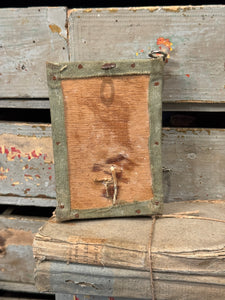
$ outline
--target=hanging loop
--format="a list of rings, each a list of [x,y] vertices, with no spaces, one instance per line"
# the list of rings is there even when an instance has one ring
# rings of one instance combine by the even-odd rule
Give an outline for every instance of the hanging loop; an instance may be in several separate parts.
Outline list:
[[[162,57],[164,62],[167,56],[167,53],[164,52],[159,50],[154,50],[152,51],[147,55],[151,58],[155,58]]]

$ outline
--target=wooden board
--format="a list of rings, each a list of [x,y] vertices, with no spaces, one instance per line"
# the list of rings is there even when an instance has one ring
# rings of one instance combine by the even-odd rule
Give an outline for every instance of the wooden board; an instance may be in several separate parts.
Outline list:
[[[115,219],[72,222],[57,224],[53,218],[36,235],[34,243],[34,254],[37,260],[35,275],[35,280],[39,290],[73,294],[84,294],[104,296],[150,299],[151,295],[149,248],[149,241],[152,224],[152,218],[133,218],[131,219]],[[225,294],[224,265],[224,258],[225,201],[199,201],[165,204],[164,217],[157,220],[155,224],[151,250],[154,282],[156,299],[206,299],[213,296],[217,299],[224,299]],[[192,218],[187,217],[184,212],[192,212]],[[179,218],[175,217],[183,212],[183,217]]]
[[[224,176],[224,172],[222,167],[225,162],[225,156],[224,152],[225,144],[225,129],[208,129],[168,128],[164,128],[163,133],[162,156],[164,171],[163,181],[164,185],[164,201],[168,202],[173,201],[179,201],[199,199],[225,199]]]
[[[56,177],[56,186],[58,205],[56,212],[58,220],[113,217],[139,215],[149,215],[159,213],[162,209],[162,179],[161,156],[161,99],[163,60],[159,59],[116,61],[109,63],[102,62],[92,63],[48,64],[47,68],[51,111]]]
[[[169,61],[165,68],[163,102],[198,102],[202,103],[209,102],[225,102],[224,64],[225,58],[225,38],[224,34],[225,20],[225,6],[219,5],[217,6],[190,6],[130,8],[88,9],[75,9],[69,11],[69,44],[71,61],[90,60],[96,61],[101,60],[132,59],[147,58],[149,52],[160,48],[165,49],[171,49]]]
[[[52,200],[55,200],[55,195],[54,166],[52,144],[50,125],[42,124],[1,123],[0,130],[0,203],[4,204],[6,203],[28,205],[49,206],[53,205]]]
[[[18,99],[0,99],[0,108],[10,108],[10,109],[14,108],[33,109],[50,109],[49,102],[47,99],[20,99],[16,98]]]
[[[220,166],[225,164],[224,157],[224,149],[225,131],[222,129],[198,129],[164,128],[162,136],[163,183],[164,187],[164,202],[179,201],[198,199],[225,199],[225,193],[223,179],[223,171]],[[32,157],[30,160],[23,156],[23,162],[16,158],[13,161],[7,160],[6,155],[0,154],[1,167],[5,169],[11,169],[7,172],[1,172],[0,188],[1,186],[0,204],[6,204],[36,206],[56,206],[55,193],[55,186],[54,167],[53,163],[48,163],[45,158],[43,166],[41,159]],[[36,135],[36,141],[45,140],[43,146],[46,150],[42,151],[47,154],[48,158],[53,158],[53,151],[51,147],[51,126],[44,124],[20,124],[2,123],[0,137],[6,132],[14,136],[14,144],[9,146],[14,146],[19,149],[21,145],[18,142],[17,135],[21,134],[24,141],[33,140]],[[25,180],[23,167],[26,165],[25,160],[33,169],[30,170],[33,180]],[[16,178],[23,184],[12,186],[11,179]],[[34,177],[38,172],[42,174],[41,178]],[[37,197],[41,190],[44,197]],[[26,189],[30,189],[27,194],[23,194]],[[43,142],[38,143],[38,149]],[[6,180],[2,177],[7,175]],[[49,176],[52,176],[50,181]],[[7,195],[8,193],[12,196]]]
[[[32,250],[32,246],[34,235],[38,230],[44,223],[45,219],[43,218],[33,218],[14,216],[13,215],[9,216],[1,215],[0,218],[0,285],[2,289],[7,290],[11,290],[31,292],[38,292],[34,285],[33,273],[34,267],[34,262]]]
[[[0,98],[9,98],[13,97],[24,98],[48,98],[48,93],[46,79],[46,61],[48,60],[57,62],[62,61],[68,61],[67,40],[67,28],[65,28],[67,19],[67,9],[64,7],[31,7],[33,8],[0,9],[0,29],[1,33],[0,44]]]

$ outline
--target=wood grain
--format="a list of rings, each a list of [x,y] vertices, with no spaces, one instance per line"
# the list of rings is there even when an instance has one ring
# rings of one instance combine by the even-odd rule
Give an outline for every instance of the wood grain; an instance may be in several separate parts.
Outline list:
[[[14,216],[6,216],[2,215],[0,218],[0,284],[1,288],[8,290],[12,290],[32,292],[38,292],[34,285],[33,275],[34,265],[34,261],[32,251],[32,246],[34,235],[43,224],[46,219],[42,218],[34,218]]]
[[[223,129],[171,128],[164,128],[163,133],[162,152],[162,156],[164,171],[164,176],[163,180],[164,186],[164,201],[168,202],[173,201],[179,201],[199,199],[225,199],[225,192],[223,180],[224,174],[223,166],[225,157],[224,154],[224,140],[225,130]]]
[[[71,61],[100,60],[117,60],[138,58],[148,58],[148,53],[152,50],[157,50],[161,47],[171,54],[168,63],[165,67],[164,83],[163,102],[187,102],[191,103],[196,102],[205,103],[210,102],[215,103],[224,102],[225,96],[224,68],[225,54],[224,50],[225,46],[225,38],[223,29],[225,25],[225,6],[221,5],[213,6],[192,6],[152,7],[92,9],[88,10],[84,9],[75,9],[69,11],[69,42]]]
[[[64,7],[31,7],[33,8],[3,9],[0,10],[0,28],[1,32],[0,47],[0,90],[1,98],[10,98],[14,97],[21,98],[48,98],[48,93],[46,75],[46,60],[57,62],[62,61],[68,61],[67,40],[67,29],[65,28],[67,17],[67,9]]]
[[[225,164],[223,152],[225,131],[222,129],[198,129],[164,128],[162,138],[162,148],[164,196],[164,202],[192,200],[195,199],[224,199],[225,197],[223,178],[223,171],[220,166]],[[1,171],[1,176],[7,176],[7,179],[0,180],[1,192],[0,203],[5,204],[45,206],[56,206],[55,193],[54,164],[49,164],[45,161],[43,166],[41,160],[33,157],[28,162],[35,169],[30,170],[33,180],[25,181],[23,167],[27,165],[23,163],[26,158],[22,158],[23,162],[16,158],[12,161],[8,161],[5,154],[0,154],[2,167],[11,169],[6,173]],[[29,141],[33,140],[35,135],[38,143],[38,148],[42,144],[41,140],[45,139],[43,146],[46,150],[46,141],[48,145],[48,151],[44,151],[53,161],[53,150],[49,148],[51,143],[51,126],[44,124],[40,125],[2,123],[0,130],[0,137],[6,132],[13,136],[13,142],[10,146],[20,147],[18,141],[23,139],[23,143]],[[11,175],[25,184],[12,186]],[[54,198],[35,197],[38,191],[43,190],[43,195],[47,195]],[[43,176],[40,178],[35,177],[38,169]],[[29,194],[24,194],[26,188],[30,189]],[[45,182],[50,184],[45,188]],[[17,135],[24,136],[17,139]],[[6,196],[7,193],[13,194],[10,196]],[[42,183],[37,187],[36,183]],[[48,176],[52,176],[51,181]],[[15,167],[19,164],[19,168]],[[31,147],[34,145],[30,143]]]
[[[68,80],[63,80],[62,85],[65,107],[65,117],[68,151],[71,204],[71,209],[88,209],[112,206],[114,189],[112,181],[107,188],[106,183],[112,180],[112,175],[111,166],[115,167],[116,174],[118,185],[118,196],[116,200],[116,205],[124,202],[143,201],[153,198],[153,193],[151,185],[151,176],[148,144],[149,134],[148,95],[149,76],[144,75],[140,76],[106,77],[84,79]]]
[[[2,123],[0,131],[0,192],[0,203],[18,204],[29,205],[33,205],[35,196],[37,198],[36,205],[43,206],[41,205],[47,206],[51,203],[47,204],[48,198],[55,198],[54,167],[51,133],[51,129],[49,125],[45,124],[40,124]],[[46,204],[42,201],[46,199]],[[41,198],[39,202],[37,199]]]

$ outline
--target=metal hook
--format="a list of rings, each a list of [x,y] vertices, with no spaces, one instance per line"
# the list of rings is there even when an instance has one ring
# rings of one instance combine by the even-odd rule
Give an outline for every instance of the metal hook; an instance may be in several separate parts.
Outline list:
[[[152,51],[148,54],[149,57],[154,58],[158,58],[159,56],[163,57],[163,60],[164,62],[167,56],[167,53],[164,52],[159,50],[154,50]]]

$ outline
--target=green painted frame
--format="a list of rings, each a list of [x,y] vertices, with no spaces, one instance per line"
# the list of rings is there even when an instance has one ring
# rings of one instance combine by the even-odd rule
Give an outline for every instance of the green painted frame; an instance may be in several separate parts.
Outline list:
[[[132,60],[128,60],[112,62],[81,62],[59,63],[47,63],[47,76],[49,92],[52,127],[53,144],[55,167],[56,189],[58,204],[56,211],[56,220],[61,221],[75,219],[84,219],[114,217],[136,216],[147,215],[147,216],[161,214],[163,207],[162,176],[161,153],[162,102],[161,100],[164,62],[162,58]],[[110,76],[137,75],[146,75],[150,74],[148,103],[150,126],[149,151],[150,155],[150,163],[152,178],[153,199],[125,204],[120,204],[105,208],[80,210],[78,209],[72,210],[70,206],[70,194],[68,168],[67,146],[67,142],[64,117],[64,103],[61,85],[61,80],[93,77]]]

